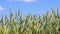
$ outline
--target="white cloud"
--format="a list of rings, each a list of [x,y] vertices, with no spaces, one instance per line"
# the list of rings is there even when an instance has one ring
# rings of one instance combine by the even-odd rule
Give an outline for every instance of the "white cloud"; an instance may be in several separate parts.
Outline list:
[[[35,2],[37,0],[9,0],[11,1],[15,1],[26,2]]]
[[[35,0],[23,0],[26,2],[35,2]]]
[[[0,7],[0,11],[2,11],[4,9],[1,5]]]

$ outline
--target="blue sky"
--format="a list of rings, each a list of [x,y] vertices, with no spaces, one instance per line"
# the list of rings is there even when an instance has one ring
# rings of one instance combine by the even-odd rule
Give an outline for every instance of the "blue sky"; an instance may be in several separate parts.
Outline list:
[[[14,15],[19,8],[20,10],[20,11],[23,15],[27,15],[29,13],[33,14],[31,15],[38,13],[41,15],[42,13],[46,13],[48,11],[52,9],[50,8],[54,8],[56,10],[60,5],[60,0],[0,0],[0,16],[3,14],[7,14],[9,17],[9,9],[12,8]]]

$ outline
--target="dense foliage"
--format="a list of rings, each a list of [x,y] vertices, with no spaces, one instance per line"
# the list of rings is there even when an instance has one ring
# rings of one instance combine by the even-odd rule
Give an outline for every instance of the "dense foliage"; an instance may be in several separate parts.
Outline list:
[[[44,16],[44,13],[42,18],[39,14],[33,15],[29,15],[31,14],[27,15],[24,19],[22,16],[19,11],[20,10],[17,11],[15,17],[14,14],[12,12],[11,8],[10,11],[10,20],[8,16],[7,18],[7,15],[3,16],[2,17],[0,20],[0,34],[60,34],[60,16],[58,14],[58,9],[56,14],[56,10],[55,12],[52,8],[52,11],[46,13]]]

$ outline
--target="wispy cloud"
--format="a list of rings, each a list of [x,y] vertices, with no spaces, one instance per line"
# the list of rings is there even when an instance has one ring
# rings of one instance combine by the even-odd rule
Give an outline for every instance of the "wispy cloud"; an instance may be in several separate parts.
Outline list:
[[[11,1],[15,1],[26,2],[35,2],[37,0],[9,0]]]
[[[1,5],[0,7],[0,11],[4,10],[5,8],[4,9]]]

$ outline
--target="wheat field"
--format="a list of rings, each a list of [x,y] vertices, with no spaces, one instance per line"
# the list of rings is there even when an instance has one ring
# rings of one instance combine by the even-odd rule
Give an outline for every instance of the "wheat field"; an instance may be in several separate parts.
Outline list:
[[[24,16],[19,13],[21,11],[17,11],[15,15],[14,15],[12,10],[10,10],[10,18],[6,15],[3,16],[3,14],[1,19],[0,17],[0,34],[60,34],[60,17],[58,13],[58,12],[57,10],[57,14],[53,8],[51,11],[46,13],[44,16],[44,13],[42,18],[40,15],[41,14],[34,15],[28,14],[25,18],[21,17]]]

